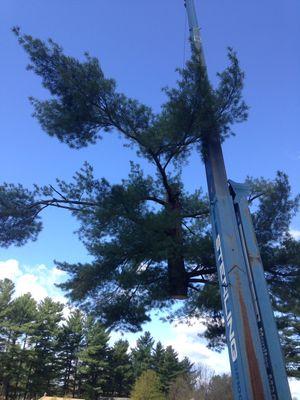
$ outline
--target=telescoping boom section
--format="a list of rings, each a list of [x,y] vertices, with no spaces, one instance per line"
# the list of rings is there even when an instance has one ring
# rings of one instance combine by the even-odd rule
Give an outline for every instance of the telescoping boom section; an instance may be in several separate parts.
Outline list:
[[[232,376],[234,398],[242,400],[290,400],[291,396],[286,375],[285,366],[264,275],[263,268],[249,209],[247,200],[248,190],[247,185],[228,181],[219,136],[215,135],[205,139],[205,150],[204,157],[210,203],[211,220],[215,252],[226,331],[226,336],[229,353]],[[199,66],[206,74],[206,65],[195,7],[194,0],[185,0],[185,5],[188,17],[191,41],[198,54]]]

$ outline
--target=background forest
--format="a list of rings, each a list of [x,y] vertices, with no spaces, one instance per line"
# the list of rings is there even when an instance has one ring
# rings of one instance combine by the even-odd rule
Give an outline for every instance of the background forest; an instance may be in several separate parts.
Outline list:
[[[180,361],[175,350],[170,346],[165,347],[159,342],[155,344],[149,332],[144,333],[137,341],[136,346],[130,350],[128,340],[118,340],[111,346],[109,332],[100,324],[75,308],[68,316],[64,318],[64,305],[54,301],[49,297],[38,303],[28,293],[14,298],[14,284],[9,279],[0,281],[0,382],[1,397],[7,399],[35,399],[45,394],[50,395],[94,399],[104,396],[114,396],[129,397],[135,382],[140,379],[136,386],[143,386],[148,380],[149,370],[156,374],[158,387],[152,388],[165,398],[180,400],[185,399],[187,395],[201,397],[205,394],[213,397],[204,397],[213,400],[216,393],[225,388],[231,398],[230,378],[226,375],[216,376],[207,368],[194,366],[187,357]]]

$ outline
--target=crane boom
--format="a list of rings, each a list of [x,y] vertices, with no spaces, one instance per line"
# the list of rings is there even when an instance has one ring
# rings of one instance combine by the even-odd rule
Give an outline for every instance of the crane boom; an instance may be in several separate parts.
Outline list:
[[[229,352],[234,396],[235,400],[290,400],[291,396],[286,375],[284,362],[264,276],[263,268],[247,202],[247,185],[232,182],[228,183],[220,138],[216,135],[208,137],[204,157],[210,203],[210,209],[214,244],[226,331],[226,336]],[[198,53],[200,67],[207,73],[206,65],[194,0],[185,0],[189,24],[191,41]]]

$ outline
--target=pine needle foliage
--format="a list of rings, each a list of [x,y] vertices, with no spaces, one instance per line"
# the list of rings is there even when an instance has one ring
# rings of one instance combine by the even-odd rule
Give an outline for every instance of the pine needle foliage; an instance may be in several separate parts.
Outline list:
[[[129,176],[117,184],[111,184],[104,178],[95,177],[92,166],[87,163],[75,174],[71,183],[59,180],[54,184],[29,190],[23,186],[6,183],[0,185],[0,245],[6,247],[13,245],[23,245],[29,240],[35,240],[42,228],[41,217],[43,210],[53,207],[69,210],[80,223],[79,235],[92,258],[92,262],[73,264],[58,261],[57,266],[68,273],[69,278],[62,286],[73,302],[92,313],[99,322],[110,328],[137,331],[149,320],[151,311],[157,309],[169,312],[177,299],[186,299],[178,313],[183,317],[205,317],[207,327],[205,334],[214,348],[222,348],[224,331],[210,228],[208,199],[200,188],[192,193],[186,191],[181,173],[183,166],[188,163],[191,152],[196,151],[205,157],[205,148],[208,138],[224,141],[233,134],[234,124],[246,121],[248,108],[242,97],[244,75],[234,50],[228,49],[229,66],[218,77],[218,84],[214,88],[208,81],[206,73],[200,65],[195,50],[184,69],[178,70],[178,80],[174,88],[165,89],[166,100],[159,113],[155,113],[150,107],[120,92],[116,82],[105,74],[98,59],[87,54],[80,60],[65,54],[61,46],[51,40],[47,42],[22,34],[18,28],[13,28],[19,42],[29,57],[29,69],[39,76],[43,86],[49,93],[48,100],[31,99],[35,117],[45,132],[71,148],[78,149],[91,145],[101,145],[101,138],[108,133],[119,135],[122,145],[129,146],[140,157],[151,164],[156,172],[147,176],[138,164],[132,163]],[[299,307],[297,302],[299,287],[299,242],[290,236],[289,229],[292,218],[298,210],[299,198],[292,195],[288,177],[280,171],[272,182],[264,179],[251,180],[253,192],[249,201],[254,202],[253,215],[258,240],[275,309],[279,318],[282,339],[286,346],[291,374],[298,375],[299,353],[292,350],[299,342]],[[289,299],[286,293],[294,293]]]

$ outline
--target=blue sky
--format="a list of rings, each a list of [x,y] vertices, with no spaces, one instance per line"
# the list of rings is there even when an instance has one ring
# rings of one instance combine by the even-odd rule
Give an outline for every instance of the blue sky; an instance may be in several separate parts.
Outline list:
[[[122,147],[122,141],[111,135],[97,145],[78,151],[72,150],[44,134],[36,121],[31,116],[32,110],[27,98],[31,95],[43,99],[48,95],[41,87],[39,78],[24,69],[28,60],[10,30],[12,26],[19,25],[23,32],[45,39],[50,37],[62,45],[66,53],[81,58],[85,51],[99,58],[106,75],[116,79],[120,90],[158,110],[164,98],[161,88],[167,85],[173,85],[176,79],[175,68],[182,66],[189,53],[188,48],[185,12],[182,0],[50,0],[28,0],[21,3],[17,0],[3,0],[1,4],[0,27],[2,58],[0,66],[2,80],[0,101],[2,150],[0,160],[1,181],[20,182],[30,187],[34,183],[42,184],[55,183],[56,176],[68,181],[86,160],[94,165],[97,176],[116,182],[126,177],[129,169],[129,160],[137,160],[133,151]],[[253,0],[248,2],[237,0],[196,0],[206,56],[211,80],[215,82],[215,74],[226,66],[226,46],[232,46],[238,53],[242,67],[246,73],[245,99],[251,107],[249,121],[235,127],[236,136],[225,143],[224,152],[228,175],[232,180],[243,181],[247,175],[272,178],[279,169],[288,173],[294,194],[300,192],[300,142],[299,138],[300,102],[300,53],[299,48],[300,26],[299,22],[300,8],[299,0]],[[51,210],[44,214],[44,229],[37,242],[28,244],[22,248],[1,249],[0,261],[16,260],[22,275],[34,275],[40,285],[53,295],[53,280],[43,280],[39,266],[44,265],[52,275],[54,268],[53,259],[71,262],[86,261],[88,257],[86,251],[73,233],[77,225],[65,211]],[[193,154],[189,165],[184,171],[184,180],[189,191],[202,186],[206,191],[204,170],[198,155]],[[172,327],[163,326],[163,337],[168,342],[174,339],[176,333]],[[294,219],[292,228],[300,234],[300,215]],[[156,322],[150,327],[154,331],[162,331],[160,325]],[[140,161],[147,171],[151,172],[151,167]],[[0,268],[7,268],[7,264],[0,264]],[[194,341],[190,348],[198,344]]]

